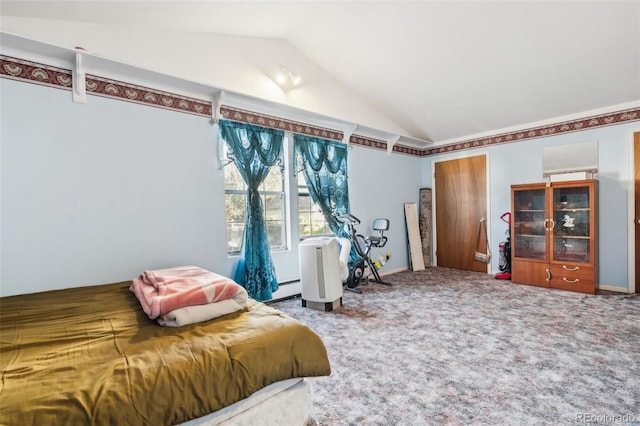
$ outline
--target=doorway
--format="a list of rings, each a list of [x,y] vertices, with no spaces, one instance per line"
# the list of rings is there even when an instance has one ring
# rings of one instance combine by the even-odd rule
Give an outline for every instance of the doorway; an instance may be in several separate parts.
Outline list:
[[[476,244],[479,240],[478,251],[486,250],[486,242],[485,231],[481,226],[480,218],[487,218],[487,188],[486,181],[487,159],[486,154],[467,158],[436,162],[434,168],[436,245],[435,249],[436,265],[445,267],[482,272],[488,272],[488,265],[474,259]]]

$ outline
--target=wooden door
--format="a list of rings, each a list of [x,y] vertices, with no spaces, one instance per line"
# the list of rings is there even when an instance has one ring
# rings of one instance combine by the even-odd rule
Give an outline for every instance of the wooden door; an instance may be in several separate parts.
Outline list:
[[[439,162],[435,163],[435,202],[436,224],[436,253],[437,265],[446,267],[483,272],[487,272],[487,264],[473,260],[481,218],[487,219],[486,206],[486,155],[461,159]],[[485,234],[482,230],[480,249],[486,251]]]
[[[634,133],[634,158],[635,188],[634,192],[635,208],[634,223],[635,221],[635,291],[640,292],[640,132]]]

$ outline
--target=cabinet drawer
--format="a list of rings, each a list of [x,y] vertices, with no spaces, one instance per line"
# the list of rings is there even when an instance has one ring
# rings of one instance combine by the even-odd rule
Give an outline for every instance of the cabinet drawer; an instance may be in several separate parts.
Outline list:
[[[550,267],[551,280],[550,281],[550,287],[573,291],[595,294],[595,270],[592,266],[553,264]]]
[[[547,281],[547,270],[550,266],[546,263],[529,261],[521,261],[513,258],[511,268],[511,278],[512,282],[517,283],[526,284],[544,287],[549,287],[549,281]]]

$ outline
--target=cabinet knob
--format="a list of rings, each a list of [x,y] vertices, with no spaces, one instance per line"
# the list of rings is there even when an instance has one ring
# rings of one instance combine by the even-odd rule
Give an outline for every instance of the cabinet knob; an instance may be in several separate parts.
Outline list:
[[[551,231],[553,230],[555,226],[555,221],[554,223],[553,219],[546,218],[544,221],[544,226],[546,231]],[[552,224],[551,225],[550,227],[547,227],[547,224],[548,222]]]
[[[563,281],[570,284],[575,284],[579,282],[579,279],[571,280],[569,280],[565,277],[563,277]]]
[[[547,282],[550,281],[551,277],[550,271],[549,269],[545,269],[547,276],[546,280]]]

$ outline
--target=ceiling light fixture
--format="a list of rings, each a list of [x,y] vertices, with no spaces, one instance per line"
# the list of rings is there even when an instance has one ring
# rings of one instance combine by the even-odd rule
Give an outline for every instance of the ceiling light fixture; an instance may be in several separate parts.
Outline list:
[[[302,82],[300,75],[294,73],[287,69],[287,68],[282,67],[276,76],[276,82],[281,85],[285,85],[290,84],[294,86],[298,85]]]

